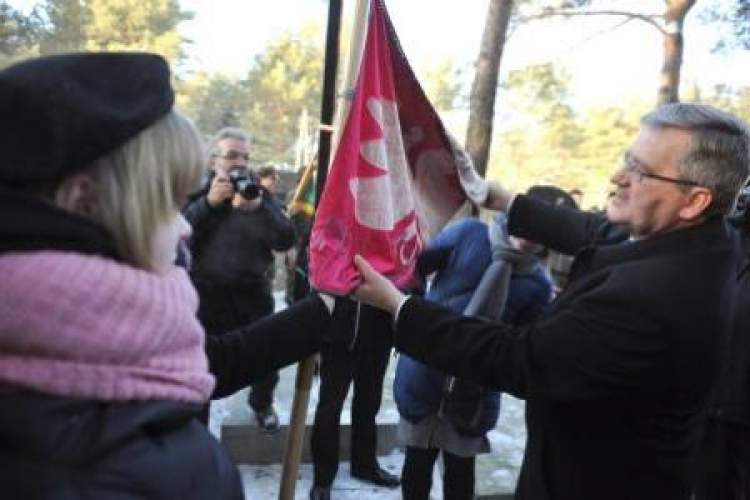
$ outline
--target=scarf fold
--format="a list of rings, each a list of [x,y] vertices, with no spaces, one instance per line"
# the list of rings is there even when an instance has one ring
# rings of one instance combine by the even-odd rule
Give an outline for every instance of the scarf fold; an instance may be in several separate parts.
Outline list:
[[[508,263],[512,268],[512,273],[518,275],[531,273],[539,260],[538,256],[513,248],[510,244],[505,214],[498,212],[493,218],[488,225],[488,236],[491,245],[493,261],[500,261]]]
[[[176,268],[166,275],[157,275],[101,257],[61,251],[41,251],[37,252],[7,253],[0,255],[0,385],[3,390],[31,390],[56,395],[118,401],[163,399],[190,402],[208,401],[214,385],[203,347],[204,333],[196,317],[197,296],[184,270]]]

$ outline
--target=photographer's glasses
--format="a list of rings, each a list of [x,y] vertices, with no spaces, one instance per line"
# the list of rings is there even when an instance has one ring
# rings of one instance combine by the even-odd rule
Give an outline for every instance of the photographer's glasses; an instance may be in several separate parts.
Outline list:
[[[652,173],[647,170],[647,166],[633,156],[629,153],[625,153],[621,160],[621,170],[625,173],[637,177],[639,182],[643,183],[645,178],[684,186],[700,186],[698,183],[690,180],[668,177]]]
[[[219,158],[227,160],[236,160],[241,159],[245,161],[249,161],[249,154],[233,150],[229,150],[223,154],[217,155]]]

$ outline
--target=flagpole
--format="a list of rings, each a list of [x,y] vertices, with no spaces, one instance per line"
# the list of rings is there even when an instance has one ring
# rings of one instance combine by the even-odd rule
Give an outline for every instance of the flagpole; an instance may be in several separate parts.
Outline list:
[[[357,0],[355,5],[354,20],[351,37],[348,62],[343,82],[343,90],[337,94],[339,98],[335,116],[332,126],[332,138],[329,133],[321,132],[320,136],[319,159],[315,202],[317,207],[326,180],[331,152],[336,150],[343,130],[343,124],[349,112],[361,60],[367,28],[367,21],[369,10],[369,0]],[[333,114],[333,99],[330,104],[330,115],[325,112],[325,102],[326,96],[324,95],[323,109],[321,115],[321,124],[329,124]]]
[[[291,200],[287,205],[288,216],[292,217],[293,216],[302,210],[299,206],[300,204],[304,204],[303,198],[307,189],[309,184],[314,181],[313,176],[315,169],[315,164],[318,156],[316,150],[312,155],[309,161],[305,167],[295,189],[294,193]],[[303,211],[307,213],[307,209]]]
[[[359,72],[367,29],[369,6],[370,0],[357,0],[354,17],[355,16],[350,45],[349,58],[344,79],[343,90],[340,94],[341,99],[338,106],[334,124],[333,149],[337,148],[343,129],[343,124],[347,115],[348,115],[356,83],[356,78]]]
[[[301,361],[298,366],[295,384],[295,390],[287,436],[279,495],[279,500],[294,500],[297,476],[304,442],[307,410],[317,356],[311,356]],[[331,125],[335,101],[335,81],[338,64],[340,30],[341,22],[342,0],[330,0],[327,27],[321,111],[321,126],[319,134],[318,161],[318,170],[315,203],[317,207],[325,180],[330,156],[331,140],[330,128],[325,126]]]

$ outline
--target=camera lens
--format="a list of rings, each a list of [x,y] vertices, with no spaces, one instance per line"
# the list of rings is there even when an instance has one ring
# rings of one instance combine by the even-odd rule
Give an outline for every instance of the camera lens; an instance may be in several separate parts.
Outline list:
[[[229,179],[233,186],[234,190],[244,197],[245,199],[250,200],[256,199],[259,195],[260,191],[252,176],[240,169],[229,171]]]
[[[256,199],[259,195],[259,188],[250,179],[244,180],[237,183],[236,190],[245,198],[249,200]]]

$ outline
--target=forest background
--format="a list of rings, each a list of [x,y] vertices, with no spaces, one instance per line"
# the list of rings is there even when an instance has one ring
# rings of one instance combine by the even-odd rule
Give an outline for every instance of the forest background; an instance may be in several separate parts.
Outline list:
[[[470,125],[478,103],[487,112],[487,96],[476,89],[483,54],[479,36],[491,27],[503,26],[502,36],[491,41],[499,63],[490,87],[489,122],[482,125],[488,150],[485,159],[479,159],[480,171],[519,191],[538,183],[583,190],[585,207],[602,207],[609,188],[609,177],[638,127],[638,117],[658,103],[678,100],[714,104],[750,120],[750,19],[750,0],[467,0],[480,5],[487,17],[463,19],[458,12],[453,23],[471,23],[460,31],[441,33],[455,44],[470,44],[475,57],[463,60],[449,50],[427,58],[411,57],[408,33],[427,20],[395,16],[406,0],[386,1],[413,68],[450,132],[471,142]],[[211,68],[211,54],[196,62],[194,37],[189,30],[210,5],[228,1],[166,0],[0,0],[0,67],[30,56],[84,50],[147,50],[163,54],[174,67],[179,107],[207,137],[223,126],[239,126],[251,132],[253,161],[257,164],[303,165],[315,149],[322,85],[327,2],[320,0],[279,1],[294,6],[313,4],[320,17],[288,15],[289,24],[272,39],[257,46],[247,61],[232,70]],[[653,93],[628,92],[628,81],[622,81],[621,99],[598,100],[594,86],[582,91],[573,87],[576,68],[566,65],[567,57],[516,57],[536,45],[558,47],[567,54],[598,46],[615,66],[628,51],[640,51],[643,56],[668,50],[668,41],[677,28],[680,44],[691,44],[691,33],[701,37],[701,51],[680,51],[676,75],[667,95],[659,73],[674,70],[675,60],[664,59],[661,69],[645,64],[628,70],[653,72]],[[345,9],[340,68],[345,66],[351,20]],[[262,15],[243,20],[248,30],[265,22]],[[244,53],[242,32],[233,39],[238,57]],[[633,43],[633,25],[642,25],[637,35],[647,43]],[[450,3],[460,10],[462,2],[433,1],[432,6]],[[217,58],[234,52],[231,48],[218,48]],[[699,59],[705,67],[689,66],[692,57]],[[244,0],[251,3],[268,5],[268,0]],[[601,72],[612,71],[610,67],[588,68]],[[680,75],[682,64],[692,69]]]

